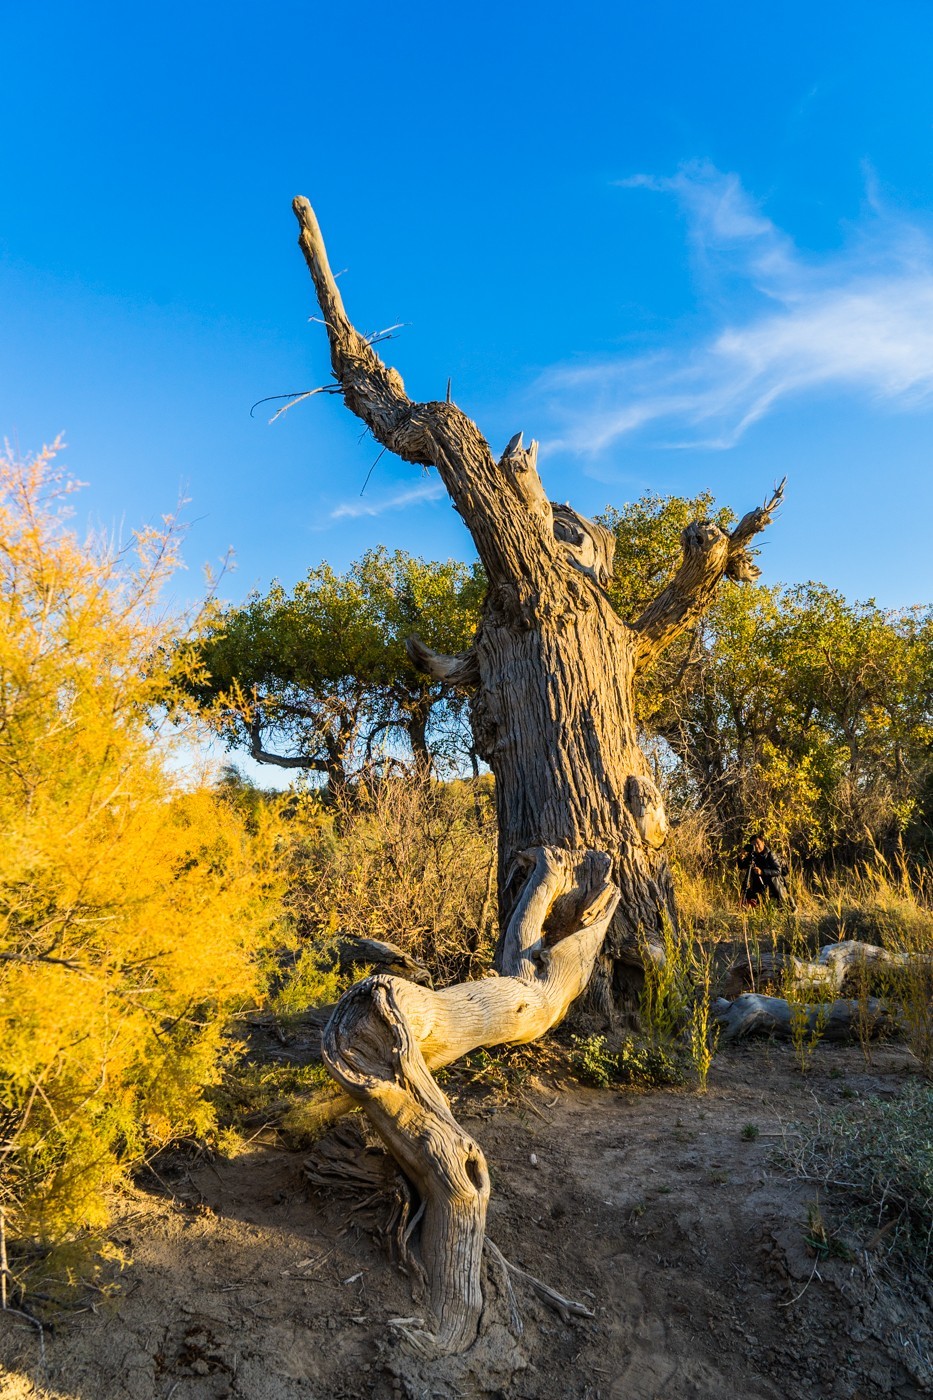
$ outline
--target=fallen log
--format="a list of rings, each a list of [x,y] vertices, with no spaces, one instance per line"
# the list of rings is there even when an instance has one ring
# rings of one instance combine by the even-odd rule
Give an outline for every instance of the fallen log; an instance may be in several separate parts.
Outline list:
[[[779,987],[783,990],[812,994],[822,991],[858,991],[865,978],[873,982],[886,976],[897,977],[915,960],[915,956],[889,950],[870,944],[853,940],[842,940],[822,947],[814,960],[802,959],[788,952],[764,952],[738,959],[728,971],[724,993],[728,999],[747,989],[755,991],[760,987]],[[930,957],[916,955],[929,965]]]
[[[876,1036],[894,1028],[894,1019],[882,1001],[876,998],[842,999],[819,1003],[794,1003],[782,998],[754,993],[744,993],[731,1001],[721,997],[713,1003],[713,1016],[720,1029],[720,1039],[723,1044],[762,1035],[789,1041],[800,1035],[839,1042]]]

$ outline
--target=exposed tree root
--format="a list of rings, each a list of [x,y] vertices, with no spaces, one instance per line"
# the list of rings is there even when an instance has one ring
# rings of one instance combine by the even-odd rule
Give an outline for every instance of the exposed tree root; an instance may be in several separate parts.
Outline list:
[[[526,883],[508,928],[507,956],[512,975],[459,984],[436,992],[394,977],[377,974],[350,990],[338,1004],[323,1034],[323,1060],[345,1093],[360,1106],[418,1194],[421,1205],[419,1252],[428,1283],[429,1316],[424,1326],[397,1324],[411,1344],[424,1355],[463,1353],[476,1339],[484,1300],[480,1278],[490,1180],[481,1148],[455,1121],[447,1101],[430,1073],[476,1047],[533,1040],[558,1023],[587,983],[619,897],[608,877],[609,857],[597,852],[576,853],[540,848],[525,854]],[[559,1305],[569,1312],[576,1306],[561,1298]]]

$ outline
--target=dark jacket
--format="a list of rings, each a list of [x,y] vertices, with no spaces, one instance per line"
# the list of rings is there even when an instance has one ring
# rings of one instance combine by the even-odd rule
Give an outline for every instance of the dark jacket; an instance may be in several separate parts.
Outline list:
[[[780,882],[783,871],[782,865],[768,846],[762,851],[755,851],[750,843],[738,857],[739,869],[743,872],[742,889],[743,898],[754,899],[766,894],[781,898],[784,893],[779,883],[776,888],[775,882]]]

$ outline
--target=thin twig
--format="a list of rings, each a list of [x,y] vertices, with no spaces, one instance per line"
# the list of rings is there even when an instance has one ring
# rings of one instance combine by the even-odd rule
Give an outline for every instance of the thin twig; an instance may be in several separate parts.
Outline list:
[[[274,414],[270,423],[296,403],[304,399],[319,393],[334,393],[339,392],[339,385],[323,385],[309,391],[294,391],[286,393],[267,396],[255,402],[251,407],[249,413],[253,418],[255,408],[267,402],[285,399],[290,401]]]
[[[386,452],[387,448],[384,446],[380,451],[369,470],[359,493],[362,496],[375,468],[382,456]]]
[[[817,1257],[810,1275],[799,1294],[787,1302],[777,1305],[783,1308],[788,1308],[800,1300],[806,1291],[815,1276],[822,1282],[822,1278],[818,1273],[818,1264],[819,1260]]]

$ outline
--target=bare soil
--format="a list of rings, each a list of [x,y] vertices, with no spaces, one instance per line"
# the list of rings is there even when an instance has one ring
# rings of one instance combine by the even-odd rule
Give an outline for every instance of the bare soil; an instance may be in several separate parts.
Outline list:
[[[525,1333],[516,1340],[502,1319],[489,1322],[472,1359],[436,1364],[413,1361],[388,1319],[420,1315],[408,1283],[367,1228],[380,1202],[361,1210],[362,1197],[310,1189],[302,1170],[304,1154],[256,1143],[231,1160],[183,1155],[121,1197],[113,1236],[133,1255],[115,1301],[60,1318],[44,1338],[13,1314],[0,1315],[0,1395],[5,1400],[326,1400],[504,1397],[513,1400],[717,1400],[726,1393],[747,1400],[903,1400],[932,1393],[933,1321],[929,1291],[898,1274],[879,1241],[871,1247],[851,1233],[844,1198],[784,1176],[773,1160],[784,1130],[816,1109],[867,1094],[898,1094],[913,1069],[905,1051],[883,1048],[868,1068],[858,1050],[819,1046],[806,1077],[796,1071],[790,1047],[760,1045],[724,1051],[715,1059],[706,1096],[679,1089],[646,1093],[592,1090],[542,1077],[522,1086],[520,1101],[503,1104],[481,1083],[459,1090],[457,1112],[487,1153],[493,1184],[487,1231],[506,1257],[596,1313],[593,1319],[566,1321],[516,1284]],[[808,1214],[813,1206],[853,1249],[848,1258],[822,1257],[808,1242]]]

